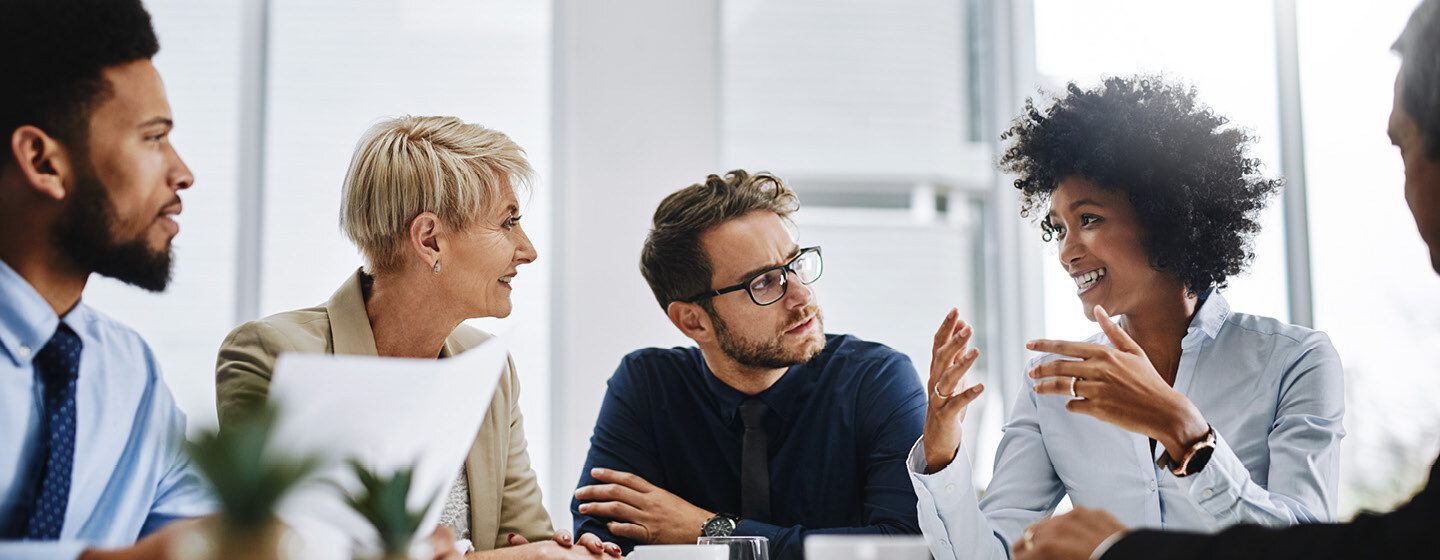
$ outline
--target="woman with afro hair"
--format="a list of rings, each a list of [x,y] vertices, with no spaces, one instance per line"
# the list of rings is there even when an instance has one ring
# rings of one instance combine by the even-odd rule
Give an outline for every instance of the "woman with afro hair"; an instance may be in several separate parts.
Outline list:
[[[998,445],[993,480],[977,503],[968,458],[960,451],[961,419],[984,385],[963,389],[963,376],[979,353],[967,347],[974,330],[951,311],[935,335],[926,429],[909,460],[923,530],[936,558],[1003,558],[1030,545],[1026,527],[1052,513],[1067,494],[1076,506],[1104,508],[1129,526],[1207,531],[1238,523],[1277,525],[1332,521],[1336,518],[1340,441],[1343,436],[1343,386],[1340,360],[1325,333],[1231,310],[1220,291],[1252,258],[1251,239],[1259,229],[1257,215],[1281,184],[1260,174],[1260,162],[1246,153],[1253,138],[1196,101],[1195,89],[1169,84],[1156,77],[1111,78],[1092,91],[1069,84],[1066,94],[1043,111],[1027,101],[1026,111],[1002,138],[1010,141],[1000,165],[1017,176],[1023,216],[1038,219],[1043,239],[1056,243],[1060,264],[1074,280],[1083,312],[1103,331],[1082,342],[1037,339],[1026,346],[1037,353]]]

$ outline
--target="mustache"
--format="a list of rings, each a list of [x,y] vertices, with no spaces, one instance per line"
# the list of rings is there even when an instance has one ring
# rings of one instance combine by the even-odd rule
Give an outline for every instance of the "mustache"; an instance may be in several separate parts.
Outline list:
[[[819,317],[821,316],[819,306],[813,304],[798,310],[788,318],[786,325],[794,326],[797,325],[811,316]]]

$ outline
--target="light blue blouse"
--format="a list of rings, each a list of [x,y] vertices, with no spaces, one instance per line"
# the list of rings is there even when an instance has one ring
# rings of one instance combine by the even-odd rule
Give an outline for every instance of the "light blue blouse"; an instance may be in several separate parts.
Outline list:
[[[1029,378],[1017,398],[997,451],[994,476],[982,500],[977,503],[970,462],[963,451],[942,471],[927,475],[922,440],[913,447],[907,465],[917,496],[921,527],[936,559],[1005,559],[1025,528],[1052,513],[1065,494],[1078,506],[1106,509],[1128,526],[1211,532],[1235,523],[1275,525],[1334,521],[1337,513],[1339,454],[1344,409],[1342,365],[1326,334],[1268,318],[1232,312],[1223,297],[1213,292],[1195,315],[1184,339],[1174,387],[1195,404],[1217,433],[1218,447],[1204,471],[1180,479],[1154,464],[1165,448],[1159,444],[1152,455],[1148,437],[1065,409],[1069,396],[1037,395]],[[1049,353],[1034,360],[1033,365],[1060,358]],[[1091,337],[1087,342],[1109,344],[1103,333]]]
[[[162,379],[157,360],[138,333],[81,302],[61,319],[31,286],[5,263],[0,261],[0,528],[22,523],[22,505],[32,497],[41,429],[40,389],[35,382],[33,359],[63,321],[78,334],[83,344],[76,392],[77,426],[69,500],[59,541],[37,542],[0,541],[0,559],[75,558],[87,547],[124,547],[174,519],[211,513],[215,508],[207,487],[184,456],[185,418]]]

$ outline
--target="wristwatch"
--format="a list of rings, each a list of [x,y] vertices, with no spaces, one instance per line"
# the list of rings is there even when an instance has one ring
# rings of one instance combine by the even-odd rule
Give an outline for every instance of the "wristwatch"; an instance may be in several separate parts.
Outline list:
[[[706,537],[729,536],[733,535],[739,521],[739,517],[734,515],[723,513],[718,513],[705,522],[702,528],[701,535]]]
[[[1164,464],[1159,466],[1170,470],[1172,474],[1178,477],[1186,477],[1202,471],[1212,456],[1217,444],[1214,428],[1211,426],[1205,437],[1190,447],[1179,461],[1172,458],[1168,449],[1161,459]]]

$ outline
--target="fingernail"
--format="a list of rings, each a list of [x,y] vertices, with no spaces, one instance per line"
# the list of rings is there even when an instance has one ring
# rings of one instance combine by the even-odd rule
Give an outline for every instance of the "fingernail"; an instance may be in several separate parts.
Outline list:
[[[514,533],[509,533],[507,537],[507,540],[512,539],[517,535]]]
[[[596,467],[597,468],[592,468],[590,472],[592,476],[600,476],[604,469],[600,468]]]

